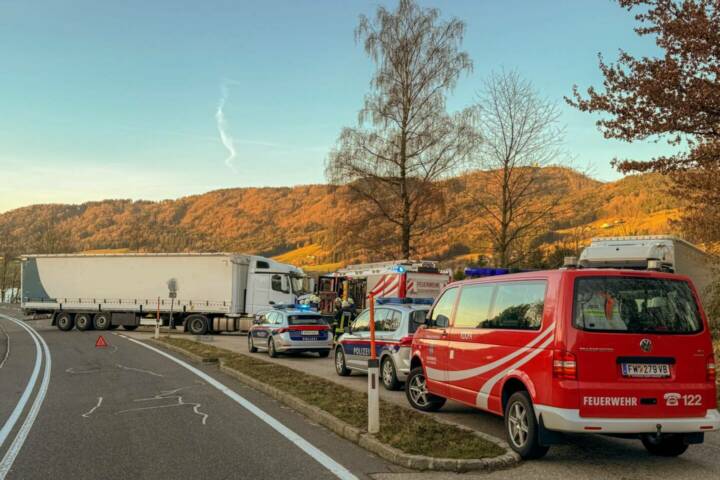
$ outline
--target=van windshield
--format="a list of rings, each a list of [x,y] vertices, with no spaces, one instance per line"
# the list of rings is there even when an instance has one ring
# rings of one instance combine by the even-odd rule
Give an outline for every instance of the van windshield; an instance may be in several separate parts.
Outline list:
[[[610,331],[620,333],[695,333],[701,331],[703,327],[699,310],[687,282],[678,280],[633,277],[587,277],[576,279],[574,299],[574,325],[582,329],[596,331]]]

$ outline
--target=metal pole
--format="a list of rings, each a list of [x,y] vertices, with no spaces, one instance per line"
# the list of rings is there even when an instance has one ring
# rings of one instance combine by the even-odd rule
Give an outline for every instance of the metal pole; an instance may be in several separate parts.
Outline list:
[[[154,338],[159,340],[160,336],[159,331],[160,325],[160,297],[158,297],[156,321]]]
[[[370,319],[369,323],[370,335],[370,358],[368,361],[368,432],[372,434],[378,433],[380,429],[379,396],[379,362],[376,355],[375,328],[375,314],[374,310],[375,302],[374,295],[370,294],[369,299]]]

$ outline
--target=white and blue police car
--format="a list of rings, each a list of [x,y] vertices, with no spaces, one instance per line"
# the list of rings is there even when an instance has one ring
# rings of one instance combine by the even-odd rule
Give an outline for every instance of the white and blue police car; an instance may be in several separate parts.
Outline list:
[[[432,304],[433,299],[417,298],[380,298],[376,300],[375,311],[376,356],[380,362],[380,368],[382,383],[389,390],[397,390],[406,379],[410,369],[410,356],[413,335],[417,328],[424,323],[425,317]],[[338,375],[343,376],[350,375],[352,371],[366,372],[371,351],[369,326],[370,310],[367,309],[360,313],[351,325],[349,332],[340,336],[335,348],[335,368]]]
[[[326,323],[321,314],[305,305],[282,305],[270,310],[260,312],[256,315],[256,319],[248,334],[248,350],[253,353],[259,350],[267,351],[271,358],[277,357],[280,353],[299,352],[316,352],[322,358],[328,357],[333,347],[333,337],[331,333],[331,327]]]

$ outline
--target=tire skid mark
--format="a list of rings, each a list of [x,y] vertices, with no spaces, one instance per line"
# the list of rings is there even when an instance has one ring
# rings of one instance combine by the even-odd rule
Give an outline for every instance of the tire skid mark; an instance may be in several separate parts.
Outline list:
[[[193,402],[185,402],[182,396],[177,393],[183,390],[191,387],[181,387],[173,390],[163,390],[158,394],[152,397],[136,399],[133,401],[138,402],[150,402],[160,400],[168,400],[175,399],[176,403],[144,407],[140,407],[123,410],[117,412],[116,415],[132,412],[151,410],[165,408],[169,408],[187,406],[192,406],[194,413],[202,417],[202,424],[206,426],[206,421],[209,416],[207,413],[200,411],[201,404]]]
[[[163,375],[155,372],[132,367],[128,367],[120,364],[116,364],[116,367],[124,370],[133,371],[159,377],[163,377]]]

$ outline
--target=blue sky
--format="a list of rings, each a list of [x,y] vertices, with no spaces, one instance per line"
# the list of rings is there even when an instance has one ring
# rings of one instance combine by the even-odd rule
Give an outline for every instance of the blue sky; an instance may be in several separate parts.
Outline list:
[[[324,161],[343,125],[354,125],[374,67],[353,37],[359,13],[372,14],[379,3],[393,7],[395,2],[348,0],[202,0],[103,1],[89,0],[0,0],[0,212],[31,203],[78,202],[108,198],[158,199],[171,198],[227,187],[292,185],[324,182]],[[605,180],[619,178],[608,164],[613,157],[647,158],[669,148],[652,142],[632,144],[605,140],[594,126],[595,118],[567,107],[562,100],[576,82],[582,87],[600,83],[596,54],[600,51],[613,60],[620,46],[636,54],[655,54],[653,43],[634,34],[632,16],[609,0],[503,1],[478,0],[424,1],[420,3],[439,7],[446,17],[457,16],[468,23],[464,47],[474,60],[474,73],[462,78],[448,101],[451,111],[471,104],[482,80],[492,69],[518,69],[546,98],[559,103],[567,130],[566,149],[578,167],[591,166],[592,175]],[[234,138],[237,155],[232,169],[224,164],[229,153],[220,140],[215,116],[225,81],[229,90],[223,111],[229,134]]]

